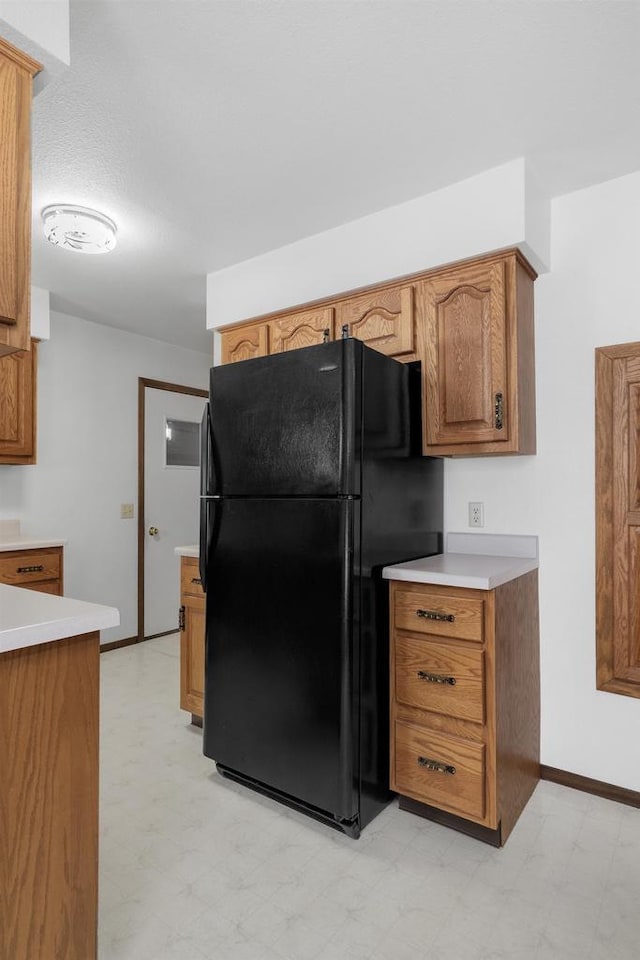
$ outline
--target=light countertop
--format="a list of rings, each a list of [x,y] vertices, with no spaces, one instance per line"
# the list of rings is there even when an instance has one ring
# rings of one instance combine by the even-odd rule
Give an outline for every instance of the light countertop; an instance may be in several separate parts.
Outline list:
[[[198,558],[199,556],[199,546],[179,546],[174,549],[175,554],[179,556]]]
[[[0,654],[13,650],[117,626],[120,622],[119,612],[116,608],[80,601],[7,585],[0,583]]]
[[[67,541],[63,539],[54,539],[34,538],[19,536],[20,537],[9,539],[0,539],[0,552],[34,549],[60,546],[64,546]]]
[[[383,578],[403,581],[490,590],[538,568],[538,561],[533,559],[465,554],[446,553],[393,565],[383,568]]]
[[[450,533],[447,537],[447,552],[384,567],[382,573],[384,579],[487,590],[493,589],[538,568],[538,545],[536,536],[524,536]]]

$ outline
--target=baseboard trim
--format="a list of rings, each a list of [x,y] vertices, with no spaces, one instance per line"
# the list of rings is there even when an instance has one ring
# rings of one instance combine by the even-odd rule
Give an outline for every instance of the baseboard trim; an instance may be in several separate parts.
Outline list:
[[[172,629],[144,637],[144,641],[155,639],[177,633],[179,628],[177,626]]]
[[[619,802],[633,807],[640,808],[640,792],[576,774],[560,769],[544,765],[540,765],[540,778],[565,786],[582,791],[607,799]]]
[[[139,641],[138,636],[134,636],[115,641],[110,642],[100,645],[100,653],[132,645],[149,640],[151,640],[170,635],[178,632],[177,627],[176,628],[152,635],[145,637],[143,641]]]
[[[119,640],[106,643],[100,645],[100,653],[107,652],[116,649],[136,644],[138,640],[137,634],[136,636],[126,638]]]

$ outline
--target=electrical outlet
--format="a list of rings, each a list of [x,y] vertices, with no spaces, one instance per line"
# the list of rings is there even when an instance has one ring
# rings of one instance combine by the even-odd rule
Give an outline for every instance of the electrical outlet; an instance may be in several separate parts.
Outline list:
[[[134,505],[131,503],[122,503],[121,506],[121,519],[134,519]]]
[[[468,507],[468,525],[471,527],[484,527],[484,504],[481,502],[469,502]]]

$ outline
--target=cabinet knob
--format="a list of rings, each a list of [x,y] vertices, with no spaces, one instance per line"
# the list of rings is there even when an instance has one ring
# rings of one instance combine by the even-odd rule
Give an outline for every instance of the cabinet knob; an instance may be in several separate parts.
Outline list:
[[[150,526],[148,532],[150,536],[154,537],[158,535],[159,531],[159,529],[155,526]]]

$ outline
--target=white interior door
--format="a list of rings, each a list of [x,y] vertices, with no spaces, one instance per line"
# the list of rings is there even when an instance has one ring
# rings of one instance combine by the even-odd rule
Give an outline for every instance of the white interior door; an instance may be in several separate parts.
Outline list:
[[[145,391],[145,473],[144,632],[147,637],[177,628],[179,601],[179,560],[174,551],[176,546],[197,545],[199,533],[199,452],[198,431],[206,398],[147,387]]]

